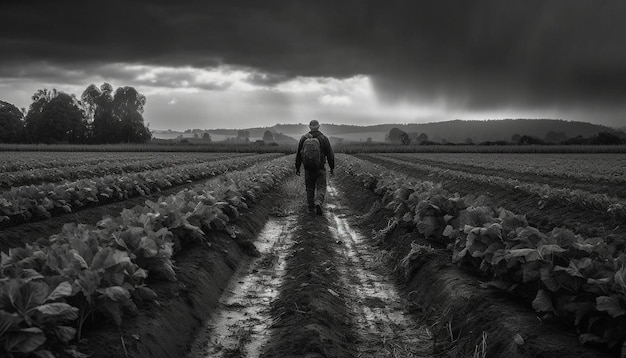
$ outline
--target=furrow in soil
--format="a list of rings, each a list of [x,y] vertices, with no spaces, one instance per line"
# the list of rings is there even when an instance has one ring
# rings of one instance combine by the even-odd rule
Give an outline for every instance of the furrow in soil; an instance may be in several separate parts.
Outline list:
[[[341,262],[338,266],[343,284],[347,288],[349,293],[346,298],[346,305],[355,313],[353,319],[358,340],[357,349],[359,357],[433,357],[433,338],[428,326],[418,320],[408,312],[409,305],[399,294],[392,280],[385,274],[379,250],[369,245],[360,233],[352,228],[349,222],[349,210],[341,205],[340,194],[332,184],[328,191],[329,201],[327,205],[331,232],[336,240]]]
[[[293,230],[294,217],[283,217],[281,218],[270,218],[256,241],[256,245],[261,257],[256,258],[239,269],[234,279],[225,290],[220,302],[220,307],[207,323],[205,330],[201,332],[193,345],[187,358],[223,357],[258,357],[262,347],[267,341],[269,337],[269,328],[272,323],[270,312],[270,304],[276,297],[285,272],[285,260],[291,248],[292,242],[290,236]]]

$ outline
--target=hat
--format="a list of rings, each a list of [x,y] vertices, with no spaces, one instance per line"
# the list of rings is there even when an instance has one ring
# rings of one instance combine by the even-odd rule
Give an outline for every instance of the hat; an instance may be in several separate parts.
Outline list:
[[[320,125],[318,121],[316,120],[311,120],[309,124],[309,128],[312,130],[316,130],[319,129]]]

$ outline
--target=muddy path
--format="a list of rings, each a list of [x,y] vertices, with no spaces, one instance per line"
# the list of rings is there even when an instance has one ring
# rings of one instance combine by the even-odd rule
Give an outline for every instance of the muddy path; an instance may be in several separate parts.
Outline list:
[[[186,357],[258,357],[261,349],[269,339],[270,328],[273,322],[270,305],[276,299],[285,274],[286,258],[292,252],[293,240],[292,236],[296,224],[294,214],[295,210],[294,201],[282,196],[255,241],[255,245],[258,251],[258,256],[242,262],[220,298],[217,309],[199,332]],[[296,180],[291,179],[284,187],[287,193],[292,192],[296,185]]]
[[[294,178],[282,186],[281,201],[255,241],[260,256],[242,264],[222,296],[218,307],[196,337],[186,358],[223,357],[433,357],[433,338],[426,323],[398,291],[375,247],[370,245],[366,236],[353,226],[354,215],[344,202],[342,194],[331,180],[326,198],[324,216],[306,213],[302,180]]]
[[[416,316],[409,313],[414,308],[399,292],[387,267],[384,254],[377,248],[373,247],[370,240],[353,227],[354,212],[344,204],[346,200],[336,186],[329,186],[330,199],[328,216],[331,216],[331,231],[341,254],[340,272],[343,283],[349,293],[345,300],[352,312],[356,312],[355,323],[357,334],[360,339],[357,349],[358,357],[431,357],[433,350],[433,337],[428,326]]]

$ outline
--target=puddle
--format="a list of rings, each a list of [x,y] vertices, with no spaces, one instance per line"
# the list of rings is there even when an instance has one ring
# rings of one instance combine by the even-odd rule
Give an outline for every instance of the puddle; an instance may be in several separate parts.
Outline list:
[[[378,260],[374,253],[378,250],[371,247],[357,231],[351,228],[346,216],[347,209],[339,203],[337,191],[332,185],[327,188],[329,201],[326,205],[328,216],[331,223],[330,229],[335,239],[339,243],[338,247],[345,261],[345,265],[339,265],[342,275],[343,284],[350,293],[346,299],[347,304],[355,312],[355,325],[361,341],[358,347],[359,357],[432,357],[433,347],[432,334],[426,324],[417,322],[407,312],[408,305],[401,297],[391,280],[377,270]]]
[[[239,269],[230,284],[225,290],[220,300],[220,306],[208,321],[204,331],[200,333],[186,358],[231,357],[258,357],[264,344],[269,340],[272,321],[270,310],[270,304],[278,295],[285,271],[285,263],[292,244],[291,235],[295,221],[293,217],[270,218],[259,235],[255,243],[261,255],[256,259]]]

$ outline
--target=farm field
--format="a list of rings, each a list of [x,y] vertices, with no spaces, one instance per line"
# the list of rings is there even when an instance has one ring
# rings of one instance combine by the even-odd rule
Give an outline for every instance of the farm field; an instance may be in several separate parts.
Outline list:
[[[586,183],[589,189],[597,188],[598,193],[611,187],[617,188],[626,183],[626,155],[613,153],[594,154],[582,153],[553,154],[543,153],[505,153],[432,153],[428,154],[416,153],[414,154],[396,154],[391,156],[418,163],[431,164],[457,170],[472,171],[511,177],[517,179],[540,180],[550,182],[566,181],[562,185],[569,185],[581,183]],[[626,189],[615,193],[620,196],[626,196]]]
[[[187,153],[183,156],[175,153],[147,153],[143,152],[131,153],[44,153],[10,152],[5,154],[0,162],[0,190],[5,190],[13,187],[44,183],[48,183],[97,177],[115,174],[133,173],[171,167],[175,165],[197,164],[224,159],[233,159],[251,154],[225,153]]]
[[[330,179],[322,217],[306,213],[303,179],[294,175],[293,155],[267,154],[194,153],[45,153],[33,152],[0,162],[16,179],[27,170],[39,178],[20,188],[12,185],[0,192],[5,217],[26,195],[33,208],[27,220],[10,216],[0,228],[0,301],[2,353],[17,356],[79,356],[78,351],[96,357],[396,357],[605,357],[619,355],[624,339],[626,288],[624,280],[623,176],[578,154],[569,167],[559,153],[527,158],[516,154],[450,154],[338,154],[336,175]],[[73,190],[88,193],[80,205],[47,194]],[[607,155],[607,167],[618,168],[625,155]],[[98,186],[100,174],[87,174],[100,169],[108,171],[106,186]],[[584,168],[598,178],[592,181],[575,170]],[[119,183],[133,183],[133,194]]]
[[[624,227],[619,225],[626,217],[626,191],[619,180],[591,181],[579,177],[568,177],[564,175],[546,174],[551,164],[555,159],[548,155],[541,155],[530,164],[545,169],[534,174],[528,173],[524,166],[508,165],[507,154],[493,154],[492,160],[501,164],[477,166],[451,164],[445,160],[428,159],[424,162],[418,155],[390,154],[359,155],[360,157],[413,176],[440,183],[449,190],[464,195],[485,195],[497,205],[514,208],[523,213],[538,227],[549,229],[553,227],[565,226],[577,232],[595,236],[624,235]],[[597,156],[598,160],[590,160],[586,166],[597,167],[597,161],[604,161],[602,154]],[[623,156],[608,156],[615,159],[613,164],[609,161],[606,165],[617,164],[624,160]],[[588,170],[582,164],[579,158],[578,165],[582,172]],[[508,167],[508,169],[494,169],[495,166]],[[614,178],[616,176],[606,173],[606,178]],[[572,154],[572,158],[576,159],[577,154]]]
[[[88,170],[80,171],[84,176],[74,180],[57,181],[55,176],[50,181],[37,185],[18,185],[0,193],[0,227],[10,227],[29,222],[43,219],[93,206],[125,200],[138,196],[144,196],[195,181],[212,177],[230,170],[241,168],[278,156],[277,154],[266,154],[258,156],[235,156],[229,159],[218,156],[206,156],[204,161],[197,163],[188,163],[186,158],[175,161],[164,159],[158,160],[158,164],[151,163],[138,165],[139,172],[126,172],[128,165],[125,161],[118,161],[116,169],[109,171],[107,175],[100,176]],[[68,172],[83,167],[81,163],[64,170]],[[39,170],[34,169],[34,176],[38,176]]]

